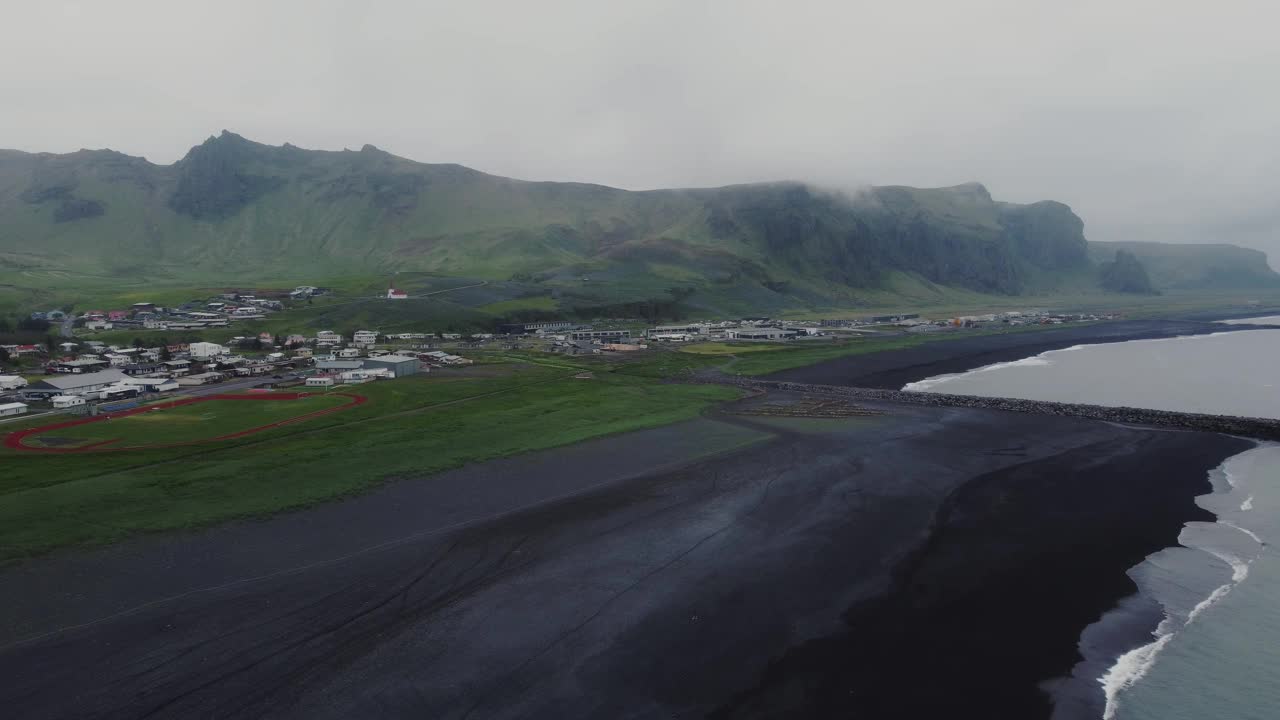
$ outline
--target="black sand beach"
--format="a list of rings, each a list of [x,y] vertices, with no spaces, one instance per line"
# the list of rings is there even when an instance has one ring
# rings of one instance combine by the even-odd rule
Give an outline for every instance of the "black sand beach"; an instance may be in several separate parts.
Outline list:
[[[1084,420],[971,409],[879,404],[884,415],[833,421],[735,416],[732,405],[702,420],[391,483],[367,496],[260,521],[45,558],[0,572],[0,703],[13,718],[299,718],[900,717],[1047,718],[1051,705],[1038,684],[1071,671],[1080,630],[1134,589],[1124,570],[1175,539],[1184,521],[1204,517],[1191,498],[1208,490],[1207,471],[1248,443],[1217,435],[1149,430]]]
[[[1201,319],[1151,319],[1073,325],[1050,329],[948,339],[911,348],[841,358],[772,374],[768,378],[788,381],[899,390],[908,383],[939,375],[963,372],[996,363],[1013,361],[1082,344],[1097,344],[1247,330],[1258,326],[1232,325]]]

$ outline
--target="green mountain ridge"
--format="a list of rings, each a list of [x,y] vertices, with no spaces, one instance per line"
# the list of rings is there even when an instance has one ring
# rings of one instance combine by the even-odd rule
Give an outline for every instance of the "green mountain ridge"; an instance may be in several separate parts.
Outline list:
[[[167,167],[109,150],[87,150],[61,155],[0,150],[0,272],[57,270],[131,279],[243,282],[416,272],[521,283],[527,293],[546,292],[601,301],[625,301],[682,291],[722,309],[857,305],[870,293],[892,292],[903,283],[1004,296],[1101,288],[1100,266],[1123,248],[1149,269],[1155,287],[1217,287],[1241,279],[1258,286],[1280,286],[1262,254],[1228,246],[1164,246],[1135,249],[1086,242],[1083,221],[1064,204],[1048,201],[1023,205],[998,202],[977,182],[948,188],[875,187],[849,195],[789,182],[692,189],[629,191],[591,184],[523,181],[490,175],[458,165],[416,163],[367,145],[359,151],[319,151],[259,144],[224,130]]]

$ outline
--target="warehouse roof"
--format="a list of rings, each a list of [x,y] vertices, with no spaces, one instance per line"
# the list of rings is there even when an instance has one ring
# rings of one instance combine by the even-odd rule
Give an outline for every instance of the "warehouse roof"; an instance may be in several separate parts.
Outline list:
[[[103,385],[127,379],[126,375],[118,370],[108,369],[99,372],[48,376],[36,383],[34,389],[38,389],[43,386],[61,390],[69,390],[94,385]]]

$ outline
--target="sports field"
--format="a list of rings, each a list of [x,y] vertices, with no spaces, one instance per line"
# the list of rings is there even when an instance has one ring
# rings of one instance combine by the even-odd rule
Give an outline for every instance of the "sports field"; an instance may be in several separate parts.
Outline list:
[[[5,446],[19,450],[50,452],[91,452],[133,450],[191,444],[236,438],[342,410],[365,402],[362,396],[342,393],[317,394],[285,392],[262,392],[238,394],[221,394],[147,405],[129,410],[49,424],[14,433],[5,438]]]

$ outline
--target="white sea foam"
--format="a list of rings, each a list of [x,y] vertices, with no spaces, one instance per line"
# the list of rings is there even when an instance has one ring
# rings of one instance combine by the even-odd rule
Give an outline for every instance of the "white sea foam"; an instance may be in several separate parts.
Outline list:
[[[1192,622],[1203,612],[1221,600],[1237,585],[1248,577],[1250,563],[1229,554],[1213,550],[1205,549],[1211,554],[1229,564],[1232,569],[1232,582],[1223,585],[1214,590],[1207,598],[1196,605],[1188,615],[1186,623],[1188,626]]]
[[[1259,536],[1251,530],[1229,522],[1223,522],[1223,524],[1236,530],[1248,536],[1260,545],[1266,545],[1266,542]]]
[[[1099,680],[1104,690],[1105,702],[1103,720],[1113,720],[1120,704],[1119,699],[1120,694],[1140,681],[1155,664],[1161,652],[1176,635],[1174,618],[1167,615],[1153,634],[1156,639],[1152,642],[1121,655]],[[1184,628],[1194,621],[1206,610],[1220,601],[1230,593],[1233,588],[1248,577],[1250,563],[1231,555],[1213,550],[1204,550],[1229,564],[1232,569],[1232,581],[1217,588],[1191,610],[1177,629]],[[1237,528],[1256,539],[1256,535],[1242,528]]]
[[[1131,687],[1145,676],[1154,664],[1159,654],[1173,637],[1173,633],[1160,634],[1158,629],[1157,639],[1153,642],[1130,651],[1120,656],[1115,663],[1099,681],[1103,687],[1105,698],[1103,720],[1113,720],[1119,707],[1119,696],[1121,692]]]
[[[1051,364],[1050,360],[1043,357],[1049,353],[1041,353],[1040,355],[1013,361],[992,364],[961,373],[956,373],[941,375],[906,384],[901,390],[908,391],[923,392],[937,386],[959,378],[1012,367],[1043,366]]]
[[[1226,552],[1207,547],[1197,548],[1221,560],[1231,567],[1231,581],[1218,587],[1193,607],[1181,621],[1167,613],[1153,634],[1154,641],[1121,655],[1098,681],[1102,685],[1105,698],[1103,720],[1113,720],[1120,706],[1120,695],[1147,675],[1164,649],[1180,631],[1199,618],[1204,612],[1227,596],[1235,587],[1248,578],[1252,559],[1246,560]],[[1231,464],[1248,453],[1242,453],[1225,461],[1211,472],[1225,478],[1232,489],[1236,489],[1238,478],[1231,471]],[[1265,541],[1252,531],[1225,520],[1219,520],[1217,524],[1232,528],[1248,536],[1261,546],[1265,546]],[[1253,496],[1249,496],[1241,505],[1242,510],[1251,509]]]
[[[1262,325],[1275,324],[1280,324],[1280,316],[1264,316],[1262,317],[1244,318],[1216,321],[1225,324],[1258,324]]]

